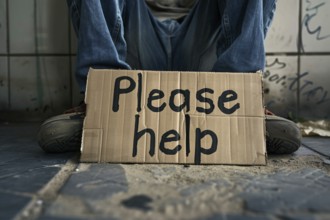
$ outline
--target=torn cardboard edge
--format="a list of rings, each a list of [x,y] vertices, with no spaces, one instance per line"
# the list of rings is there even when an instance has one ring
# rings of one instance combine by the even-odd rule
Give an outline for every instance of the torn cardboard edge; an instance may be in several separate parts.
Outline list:
[[[263,102],[262,77],[260,73],[226,73],[204,72],[181,72],[126,70],[103,70],[89,69],[85,101],[87,105],[86,117],[84,121],[81,162],[138,163],[208,164],[262,165],[266,165],[265,124],[265,120]]]

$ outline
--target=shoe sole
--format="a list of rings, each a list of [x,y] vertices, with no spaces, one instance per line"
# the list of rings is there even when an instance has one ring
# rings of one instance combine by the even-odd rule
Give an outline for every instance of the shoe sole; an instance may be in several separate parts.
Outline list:
[[[80,150],[81,143],[84,114],[82,113],[71,113],[69,114],[65,114],[53,117],[47,120],[41,125],[40,130],[38,134],[38,141],[39,145],[45,152],[50,153],[60,153],[76,151]]]
[[[301,143],[301,133],[298,127],[295,123],[291,121],[277,116],[271,115],[266,115],[266,138],[267,154],[290,154],[296,151],[300,147]]]

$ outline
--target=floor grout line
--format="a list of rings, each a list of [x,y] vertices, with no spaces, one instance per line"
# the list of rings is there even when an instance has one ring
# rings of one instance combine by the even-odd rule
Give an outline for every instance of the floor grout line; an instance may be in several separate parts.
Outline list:
[[[76,155],[68,160],[61,169],[45,186],[34,195],[32,199],[14,218],[16,220],[37,219],[42,213],[57,197],[60,190],[64,185],[71,175],[74,172],[78,165],[78,156]]]
[[[321,159],[329,159],[329,155],[327,155],[314,149],[315,148],[310,147],[306,144],[302,142],[301,145],[314,152],[318,154],[323,158]]]

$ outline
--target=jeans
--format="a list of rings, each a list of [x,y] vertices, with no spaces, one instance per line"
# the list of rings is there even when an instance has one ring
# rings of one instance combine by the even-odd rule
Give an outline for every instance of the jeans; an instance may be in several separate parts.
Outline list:
[[[150,12],[144,0],[67,0],[72,21],[78,39],[76,73],[77,80],[81,90],[85,91],[87,75],[90,67],[97,68],[156,70],[183,71],[247,72],[254,72],[264,69],[265,61],[264,39],[274,14],[276,4],[276,0],[199,0],[183,20],[171,20],[159,21]]]

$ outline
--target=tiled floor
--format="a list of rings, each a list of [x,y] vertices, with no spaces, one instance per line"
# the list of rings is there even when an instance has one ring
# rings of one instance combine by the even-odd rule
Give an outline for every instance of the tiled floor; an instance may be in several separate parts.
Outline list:
[[[329,163],[330,151],[330,139],[322,138],[304,138],[304,144],[296,154],[284,156],[270,156],[267,166],[255,167],[229,166],[192,166],[170,165],[129,165],[107,164],[86,164],[78,163],[78,154],[45,154],[37,145],[36,136],[40,124],[26,123],[6,124],[2,123],[0,129],[0,219],[79,219],[330,219],[330,167]]]

